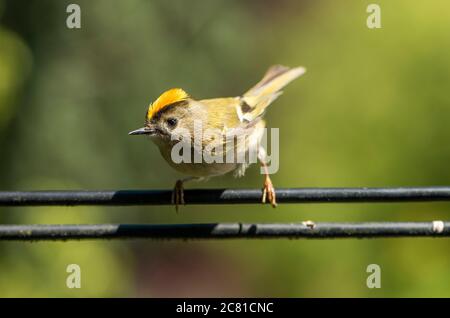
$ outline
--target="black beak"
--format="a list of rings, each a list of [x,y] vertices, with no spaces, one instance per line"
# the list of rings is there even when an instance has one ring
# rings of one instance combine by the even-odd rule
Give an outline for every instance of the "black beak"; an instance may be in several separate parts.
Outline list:
[[[145,127],[143,128],[142,128],[129,132],[129,135],[151,135],[155,133],[155,130],[151,128]]]

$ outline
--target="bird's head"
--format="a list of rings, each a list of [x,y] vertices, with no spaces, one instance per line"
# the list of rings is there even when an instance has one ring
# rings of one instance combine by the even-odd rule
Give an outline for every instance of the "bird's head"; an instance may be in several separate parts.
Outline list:
[[[183,128],[189,129],[191,122],[192,116],[189,116],[189,95],[183,90],[179,88],[174,88],[165,92],[154,101],[149,107],[146,113],[145,123],[144,127],[130,132],[129,135],[146,135],[159,138],[168,139],[178,130],[179,131]]]

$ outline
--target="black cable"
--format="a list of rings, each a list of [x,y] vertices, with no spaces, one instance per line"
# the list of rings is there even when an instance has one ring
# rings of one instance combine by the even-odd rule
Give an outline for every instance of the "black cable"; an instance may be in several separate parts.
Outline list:
[[[85,225],[0,225],[0,240],[21,240],[26,241],[49,240],[112,239],[135,238],[160,239],[221,239],[244,238],[250,239],[263,238],[319,238],[323,239],[340,238],[367,238],[390,237],[450,237],[450,222],[433,221],[435,222],[373,223],[319,223],[315,224],[311,222],[287,224],[253,224],[231,223],[197,224],[111,224]]]
[[[67,205],[71,206],[80,205],[105,205],[114,206],[137,205],[166,205],[171,204],[172,190],[120,190],[118,191],[40,191],[26,192],[22,191],[10,192],[0,192],[0,206],[34,206]],[[328,203],[351,202],[397,202],[420,201],[450,201],[450,187],[416,187],[414,188],[304,188],[276,189],[277,201],[281,203]],[[184,198],[187,204],[248,204],[261,202],[261,190],[255,189],[192,189],[185,191]]]

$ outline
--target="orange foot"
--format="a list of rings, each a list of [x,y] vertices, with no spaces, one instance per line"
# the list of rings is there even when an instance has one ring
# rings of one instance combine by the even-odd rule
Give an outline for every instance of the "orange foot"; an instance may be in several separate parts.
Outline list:
[[[276,205],[277,207],[275,190],[274,188],[271,180],[268,174],[267,176],[266,174],[265,179],[263,186],[262,203],[266,203],[266,199],[268,199],[268,200],[275,209]]]
[[[176,212],[178,212],[179,206],[180,205],[184,205],[185,203],[184,199],[184,195],[183,180],[177,180],[177,181],[173,190],[172,195],[172,204],[175,204]]]

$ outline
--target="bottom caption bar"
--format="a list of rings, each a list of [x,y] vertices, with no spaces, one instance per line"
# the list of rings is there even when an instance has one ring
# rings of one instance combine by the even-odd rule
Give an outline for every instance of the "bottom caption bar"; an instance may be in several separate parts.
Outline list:
[[[395,307],[405,314],[415,312],[419,309],[425,309],[431,306],[438,308],[444,308],[449,304],[449,299],[383,299],[379,298],[365,299],[324,299],[276,298],[231,298],[223,299],[207,298],[185,299],[151,299],[145,298],[133,299],[129,298],[125,299],[80,299],[44,299],[40,299],[0,299],[0,304],[4,310],[8,307],[12,310],[25,311],[43,311],[50,306],[61,306],[61,308],[70,308],[71,316],[82,315],[88,312],[92,314],[100,313],[104,316],[109,314],[120,315],[129,315],[134,313],[146,313],[150,316],[158,317],[164,315],[209,317],[214,316],[223,316],[227,314],[258,314],[294,317],[311,316],[330,311],[334,315],[341,314],[350,317],[361,317],[361,313],[369,308],[371,314],[382,315]]]

